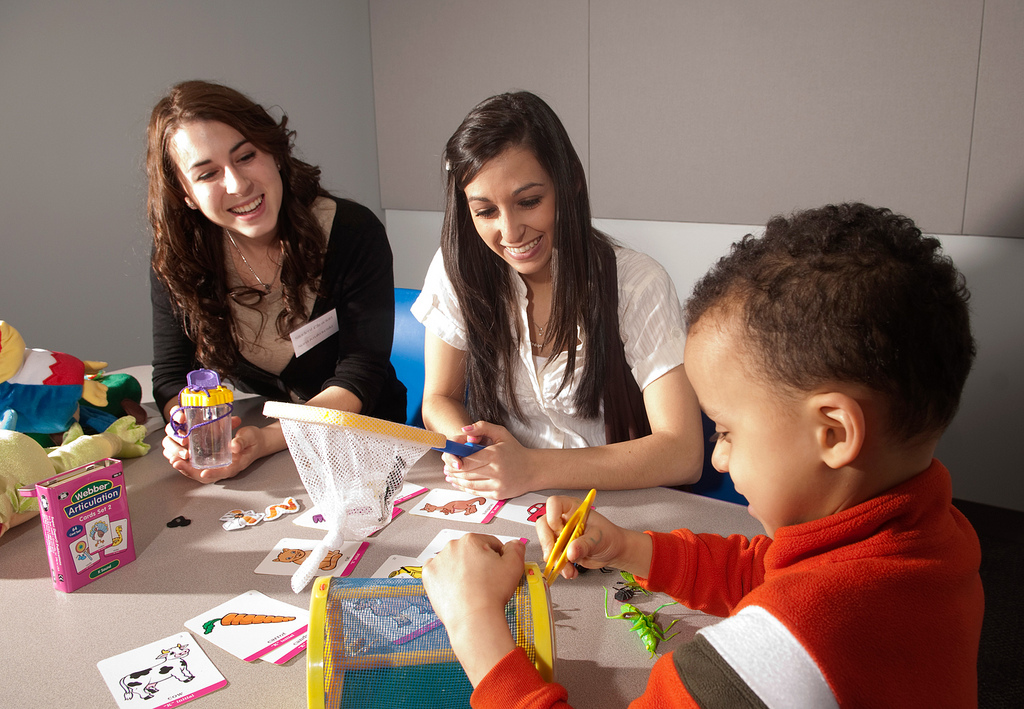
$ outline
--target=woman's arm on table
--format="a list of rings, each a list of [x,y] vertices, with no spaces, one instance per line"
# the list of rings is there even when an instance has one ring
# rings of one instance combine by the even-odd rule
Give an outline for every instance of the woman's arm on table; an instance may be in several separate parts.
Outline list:
[[[703,437],[699,405],[681,364],[649,384],[643,394],[652,433],[639,439],[589,448],[567,449],[530,449],[523,446],[503,427],[479,421],[458,431],[470,440],[487,439],[488,448],[465,458],[444,455],[448,481],[464,491],[499,499],[515,497],[529,491],[559,488],[580,489],[630,489],[690,483],[700,478],[703,462]],[[458,419],[452,415],[450,426]]]
[[[448,344],[428,330],[425,337],[425,372],[422,414],[425,427],[429,430],[439,432],[452,439],[458,436],[466,436],[461,429],[473,422],[464,406],[466,353]]]

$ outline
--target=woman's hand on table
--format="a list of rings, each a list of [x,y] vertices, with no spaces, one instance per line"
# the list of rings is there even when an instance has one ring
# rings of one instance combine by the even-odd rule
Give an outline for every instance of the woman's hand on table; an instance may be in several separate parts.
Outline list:
[[[579,573],[573,563],[588,569],[607,567],[625,570],[637,576],[648,577],[653,547],[650,537],[646,534],[617,526],[595,510],[591,510],[587,519],[583,535],[569,543],[566,558],[570,563],[565,565],[560,572],[565,579],[575,578]],[[567,521],[582,503],[581,499],[562,496],[548,497],[544,516],[540,517],[535,523],[544,558],[547,559]]]
[[[175,470],[192,479],[202,483],[210,483],[233,477],[247,468],[255,460],[260,457],[261,431],[258,427],[252,426],[239,427],[241,420],[239,416],[231,416],[231,424],[233,429],[237,428],[230,444],[232,462],[227,466],[210,469],[198,469],[191,464],[187,437],[179,439],[170,422],[165,428],[165,437],[163,441],[164,456]],[[171,416],[181,416],[177,410],[173,410]]]
[[[509,499],[540,488],[539,482],[535,478],[536,464],[532,461],[533,450],[525,447],[503,426],[481,421],[462,428],[464,435],[455,437],[455,441],[485,444],[486,448],[463,458],[445,452],[442,456],[446,481],[462,491],[494,499]]]
[[[515,647],[505,616],[505,605],[517,588],[524,573],[525,546],[518,540],[504,543],[492,536],[471,533],[449,542],[439,554],[423,565],[422,580],[434,611],[447,629],[452,647],[474,687],[500,659]]]

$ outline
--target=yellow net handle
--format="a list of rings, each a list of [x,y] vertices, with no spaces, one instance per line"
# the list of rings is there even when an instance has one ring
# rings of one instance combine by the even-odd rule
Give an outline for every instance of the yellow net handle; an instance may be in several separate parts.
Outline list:
[[[350,412],[285,402],[267,401],[264,406],[263,414],[268,417],[336,427],[357,429],[383,436],[405,440],[424,445],[432,448],[445,446],[447,440],[443,434]]]

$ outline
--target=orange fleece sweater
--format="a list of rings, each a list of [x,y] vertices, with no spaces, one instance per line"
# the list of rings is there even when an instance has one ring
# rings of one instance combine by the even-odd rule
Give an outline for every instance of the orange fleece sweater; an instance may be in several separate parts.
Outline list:
[[[679,707],[764,706],[762,699],[821,706],[973,707],[977,705],[977,655],[984,605],[979,569],[980,547],[974,529],[952,505],[950,473],[936,460],[926,471],[899,486],[853,508],[822,519],[777,530],[775,539],[695,534],[687,530],[650,534],[655,544],[650,578],[642,581],[650,590],[663,591],[690,607],[729,618],[699,632],[692,642],[655,663],[646,691],[631,707]],[[520,649],[504,657],[479,684],[471,700],[475,709],[566,707],[566,692],[559,684],[545,684]]]

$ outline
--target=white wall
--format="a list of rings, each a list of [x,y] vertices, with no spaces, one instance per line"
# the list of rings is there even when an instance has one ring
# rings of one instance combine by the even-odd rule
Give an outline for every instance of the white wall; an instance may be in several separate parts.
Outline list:
[[[68,352],[83,358],[108,360],[113,368],[151,361],[147,268],[150,238],[145,220],[144,134],[150,108],[172,83],[188,78],[211,78],[233,85],[266,104],[284,106],[297,133],[300,152],[323,168],[327,187],[381,212],[367,0],[301,0],[284,4],[273,0],[182,0],[173,4],[151,0],[3,0],[0,4],[0,240],[0,317],[20,328],[29,346]],[[966,275],[972,291],[979,356],[958,417],[939,450],[953,471],[958,497],[1024,511],[1024,485],[1015,448],[1024,399],[1020,364],[1024,361],[1024,240],[947,236],[941,239]],[[602,220],[598,224],[614,236],[660,259],[674,279],[681,296],[733,239],[752,229],[745,226]],[[441,215],[431,212],[388,211],[386,217],[396,259],[396,285],[418,288],[437,243]]]
[[[2,0],[0,6],[0,216],[0,317],[19,328],[29,346],[67,352],[84,359],[107,360],[112,368],[150,362],[152,350],[148,282],[149,231],[145,218],[145,131],[151,107],[175,82],[195,78],[213,79],[236,87],[267,106],[280,106],[287,112],[301,155],[323,168],[325,187],[369,206],[381,215],[374,118],[368,5],[366,0],[300,0],[296,2],[221,0]]]
[[[1024,378],[1021,373],[1024,356],[1024,287],[1020,278],[1024,270],[1024,239],[951,235],[938,235],[947,254],[953,259],[966,278],[971,293],[972,325],[978,348],[978,356],[964,392],[960,412],[939,445],[938,456],[953,473],[954,497],[1024,511],[1024,475],[1020,474],[1020,458],[1015,446],[1024,417]],[[672,277],[681,300],[685,300],[697,279],[740,237],[760,230],[757,226],[596,219],[595,225],[616,239],[659,260]],[[396,262],[396,285],[420,289],[428,263],[438,245],[442,216],[439,212],[386,210],[386,222],[393,249],[406,257]]]

